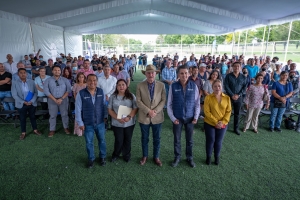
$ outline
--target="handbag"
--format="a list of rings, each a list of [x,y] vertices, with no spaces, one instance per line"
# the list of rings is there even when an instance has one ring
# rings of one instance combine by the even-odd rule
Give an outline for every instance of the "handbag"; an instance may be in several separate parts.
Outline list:
[[[285,108],[286,106],[286,104],[285,104],[281,101],[279,99],[275,98],[274,103],[274,108]]]
[[[268,101],[269,100],[269,96],[266,89],[266,86],[264,86],[264,92],[263,97],[263,101]]]
[[[286,103],[284,103],[278,99],[274,97],[274,108],[285,108],[286,107]],[[287,86],[288,82],[285,86],[285,91],[287,91]]]

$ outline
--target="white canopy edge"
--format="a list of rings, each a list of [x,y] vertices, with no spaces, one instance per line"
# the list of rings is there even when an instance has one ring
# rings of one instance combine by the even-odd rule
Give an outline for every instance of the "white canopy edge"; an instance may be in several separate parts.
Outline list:
[[[42,27],[43,27],[54,30],[63,31],[64,31],[64,28],[59,26],[52,25],[47,23],[39,22],[33,22],[35,23],[31,23]]]
[[[123,15],[106,19],[93,22],[80,25],[76,26],[66,27],[65,30],[71,30],[78,29],[76,30],[84,29],[90,27],[106,24],[122,20],[133,18],[140,16],[144,16],[150,14],[154,14],[170,18],[184,22],[191,23],[198,25],[207,27],[220,30],[221,31],[225,31],[227,32],[234,31],[234,29],[229,28],[222,26],[212,24],[197,20],[181,16],[163,12],[154,10],[143,10],[145,11],[141,11],[133,13]],[[177,22],[176,24],[172,24],[174,25],[179,26]]]
[[[141,11],[133,13],[123,15],[106,19],[102,20],[95,21],[90,23],[86,23],[81,25],[75,26],[65,27],[65,29],[66,31],[73,30],[85,29],[86,28],[100,25],[114,22],[127,19],[133,18],[141,16],[148,14],[150,14],[150,10],[143,10],[145,11]]]
[[[293,21],[300,20],[300,14],[294,14],[296,15],[291,15],[286,17],[274,20],[270,20],[268,25],[274,25],[287,23]]]
[[[206,33],[197,30],[180,26],[174,26],[174,24],[172,24],[164,22],[152,20],[143,20],[145,21],[141,21],[130,23],[125,24],[117,26],[116,26],[109,28],[99,30],[91,32],[89,33],[94,34],[101,34],[103,32],[108,32],[117,29],[123,29],[127,27],[134,26],[145,23],[146,22],[152,23],[156,25],[161,25],[165,26],[166,30],[169,27],[175,28],[180,30],[184,30],[191,33],[192,34],[204,34]]]
[[[248,16],[233,12],[223,9],[218,8],[216,7],[210,6],[203,4],[191,1],[185,0],[164,0],[164,1],[192,8],[198,9],[203,11],[208,12],[219,15],[229,17],[235,19],[249,22],[257,24],[267,24],[268,22],[264,20],[260,19],[258,19]]]
[[[227,27],[226,27],[213,24],[197,20],[185,17],[178,15],[168,13],[154,10],[151,10],[150,13],[159,15],[170,18],[177,20],[184,21],[182,22],[194,23],[194,24],[207,27],[220,30],[221,31],[225,31],[229,32],[235,30]]]
[[[7,12],[0,10],[0,18],[12,20],[16,21],[25,22],[29,22],[29,18],[28,18],[24,16],[19,15]]]
[[[76,16],[96,12],[107,9],[112,8],[123,6],[129,4],[133,4],[133,3],[145,1],[146,0],[116,0],[110,2],[102,3],[95,5],[69,11],[59,13],[41,17],[32,18],[30,21],[34,23],[37,22],[47,22],[52,21],[59,20]]]

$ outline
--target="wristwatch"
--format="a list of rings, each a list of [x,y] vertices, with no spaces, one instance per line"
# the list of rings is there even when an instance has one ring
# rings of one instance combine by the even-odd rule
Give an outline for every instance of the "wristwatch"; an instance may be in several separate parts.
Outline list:
[[[133,118],[129,115],[126,116],[130,119]]]

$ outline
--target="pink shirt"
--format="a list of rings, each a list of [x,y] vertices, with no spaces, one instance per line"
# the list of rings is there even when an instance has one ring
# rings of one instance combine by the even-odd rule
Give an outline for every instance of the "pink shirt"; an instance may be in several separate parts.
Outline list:
[[[79,69],[78,71],[77,69],[77,74],[80,72],[84,73],[84,74],[86,77],[90,74],[95,74],[93,70],[94,69],[89,69],[87,70],[83,69]]]
[[[263,106],[263,95],[266,90],[268,96],[269,96],[269,94],[268,89],[265,89],[265,87],[264,85],[260,86],[250,85],[246,93],[246,96],[244,100],[245,104],[248,104],[249,108],[262,108]]]

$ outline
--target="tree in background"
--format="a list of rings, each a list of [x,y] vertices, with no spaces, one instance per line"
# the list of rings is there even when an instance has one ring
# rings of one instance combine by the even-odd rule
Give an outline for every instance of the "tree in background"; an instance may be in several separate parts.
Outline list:
[[[212,44],[215,39],[217,44],[231,44],[233,37],[233,33],[228,33],[230,34],[216,36],[194,35],[158,35],[156,39],[156,44],[182,44],[199,44]],[[83,35],[83,41],[88,40],[91,42],[96,42],[104,45],[105,46],[110,46],[115,47],[119,45],[128,45],[128,39],[124,35],[116,34],[105,34],[101,35],[99,34],[94,35]],[[275,41],[286,41],[288,36],[289,27],[289,23],[278,25],[271,25],[270,35],[269,40],[270,42]],[[266,27],[265,38],[264,35],[264,27],[253,29],[249,29],[246,43],[252,43],[252,39],[257,39],[258,42],[261,42],[264,37],[266,42],[268,31],[268,27]],[[290,40],[299,40],[300,36],[300,21],[294,21],[293,24],[291,33]],[[246,39],[246,31],[242,31],[240,34],[240,43],[244,43]],[[137,46],[143,43],[141,41],[133,39],[129,39],[129,43]],[[235,32],[235,42],[237,45],[239,36],[239,32]],[[129,48],[134,48],[133,46]]]

